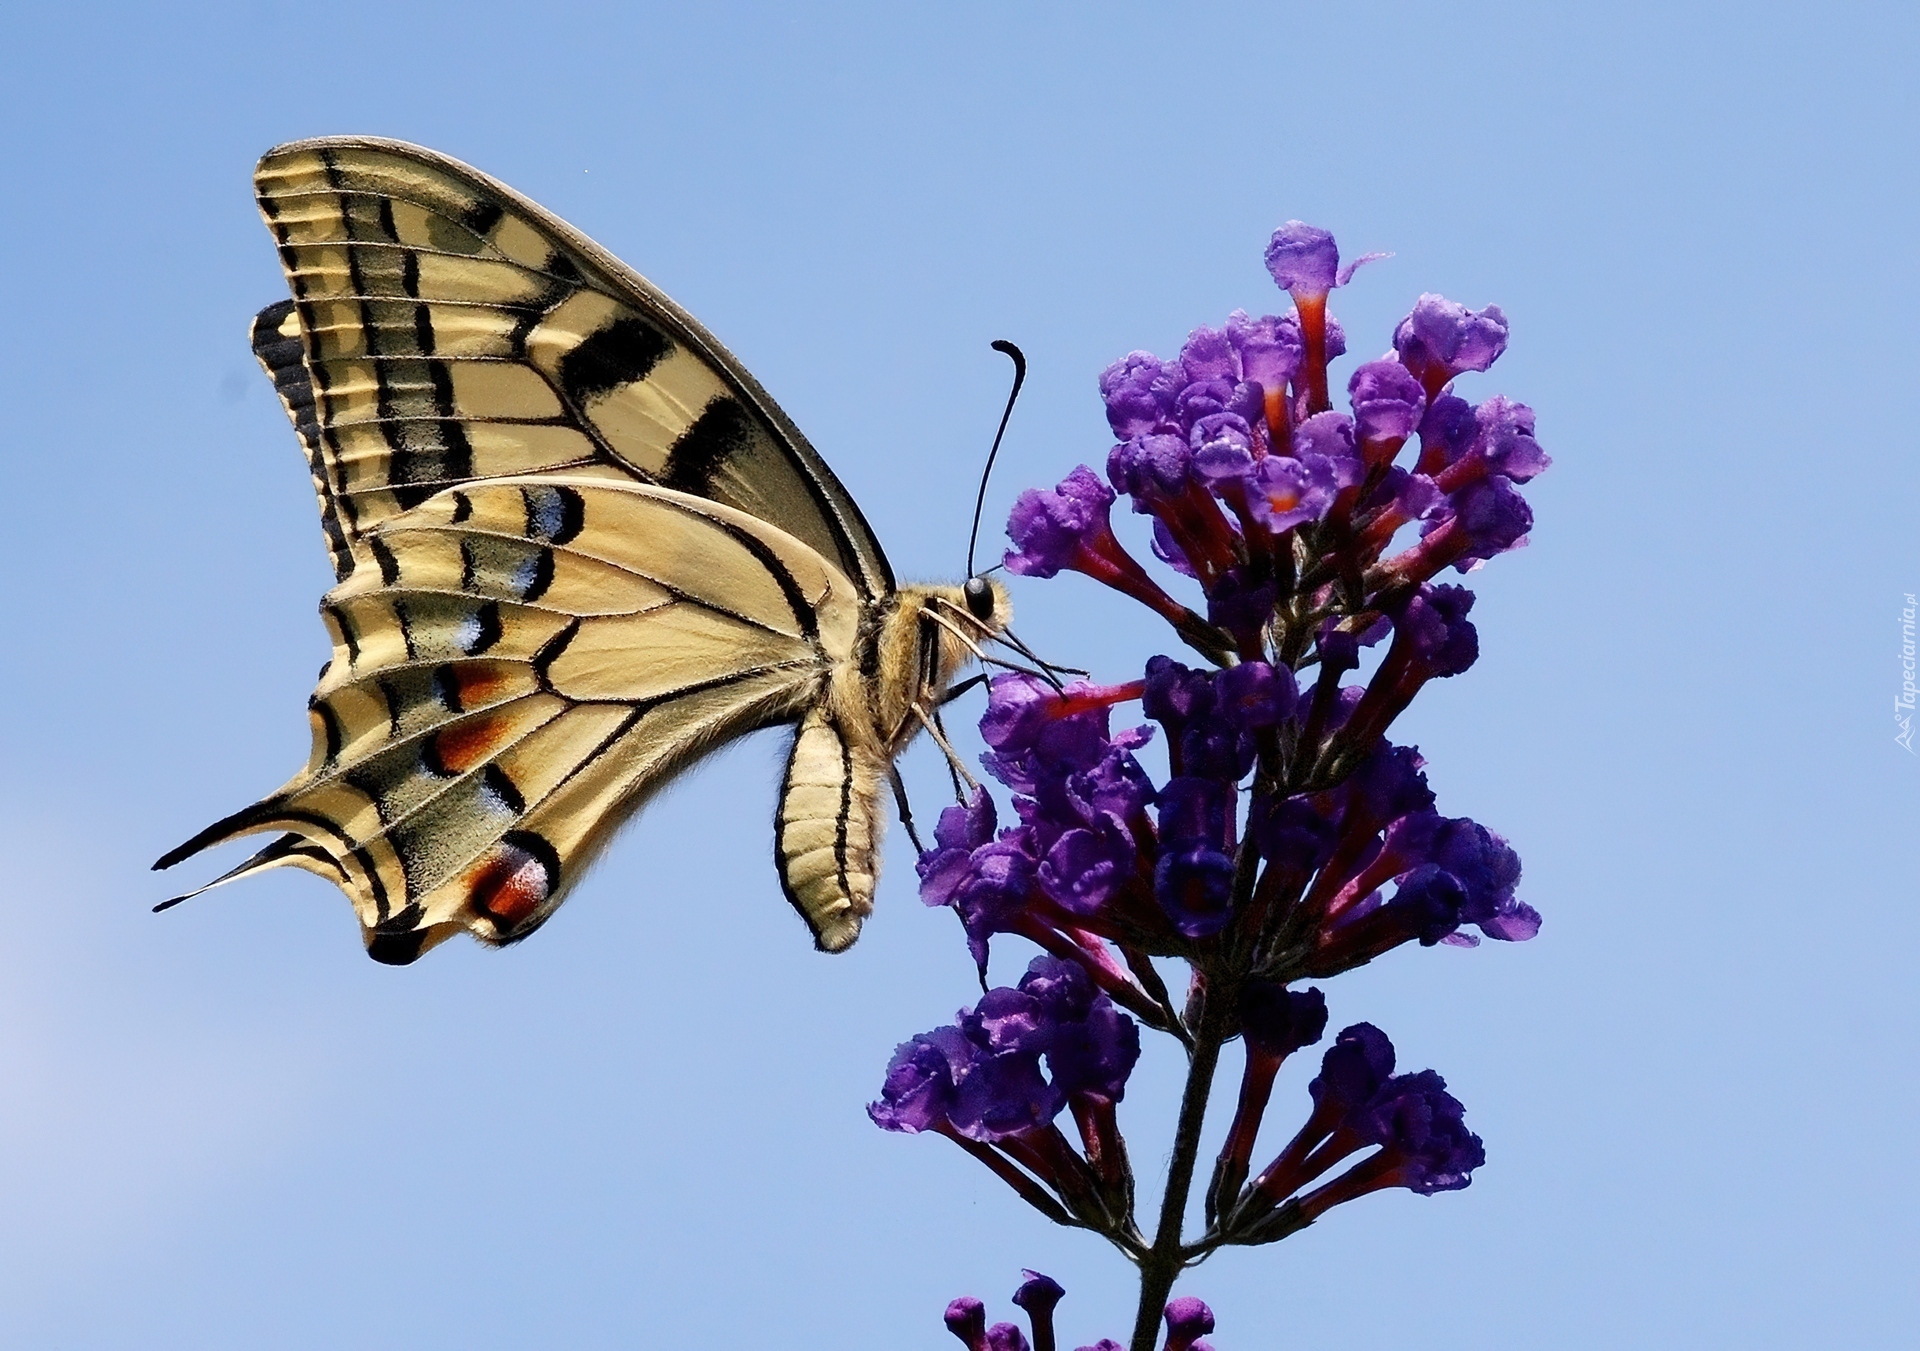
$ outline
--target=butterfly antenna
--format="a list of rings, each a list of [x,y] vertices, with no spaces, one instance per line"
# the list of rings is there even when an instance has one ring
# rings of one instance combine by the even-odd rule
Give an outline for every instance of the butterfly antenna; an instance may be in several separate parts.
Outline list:
[[[970,578],[974,576],[974,560],[978,531],[984,505],[984,495],[995,459],[1026,374],[1026,360],[1021,350],[1010,341],[999,339],[992,342],[992,348],[1007,355],[1014,364],[1014,378],[1007,402],[986,463],[978,493],[969,544],[966,575]]]

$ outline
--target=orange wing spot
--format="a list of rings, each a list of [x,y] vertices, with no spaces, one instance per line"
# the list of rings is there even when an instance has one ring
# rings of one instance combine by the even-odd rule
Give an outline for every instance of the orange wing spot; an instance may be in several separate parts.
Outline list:
[[[451,675],[461,707],[469,708],[489,702],[509,684],[508,671],[497,665],[489,663],[474,665],[462,665],[451,668]]]
[[[448,727],[435,734],[432,740],[432,758],[437,768],[448,775],[462,774],[489,760],[504,743],[511,728],[510,719],[503,715],[495,714],[476,717]]]
[[[491,851],[469,877],[468,887],[472,904],[508,927],[517,925],[547,899],[551,891],[551,875],[548,864],[533,853],[503,841]]]

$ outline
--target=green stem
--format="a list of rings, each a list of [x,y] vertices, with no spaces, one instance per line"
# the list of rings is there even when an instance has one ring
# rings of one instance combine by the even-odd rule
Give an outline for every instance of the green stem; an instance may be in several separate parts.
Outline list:
[[[1221,1020],[1215,1011],[1222,1004],[1221,993],[1208,989],[1196,1027],[1163,1203],[1153,1244],[1140,1259],[1141,1293],[1130,1351],[1154,1351],[1162,1310],[1185,1263],[1181,1238],[1185,1210],[1199,1150],[1201,1130],[1222,1043]]]

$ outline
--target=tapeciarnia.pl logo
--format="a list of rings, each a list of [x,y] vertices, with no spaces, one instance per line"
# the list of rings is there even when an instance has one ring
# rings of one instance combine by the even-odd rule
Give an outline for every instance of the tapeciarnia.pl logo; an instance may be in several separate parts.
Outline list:
[[[1913,720],[1916,697],[1916,647],[1915,638],[1916,598],[1914,593],[1905,593],[1905,605],[1901,615],[1901,663],[1903,672],[1901,690],[1894,700],[1894,716],[1898,728],[1894,741],[1912,754]]]

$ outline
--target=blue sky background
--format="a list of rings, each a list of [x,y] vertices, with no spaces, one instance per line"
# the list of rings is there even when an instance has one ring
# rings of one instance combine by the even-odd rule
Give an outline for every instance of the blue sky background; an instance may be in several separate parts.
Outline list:
[[[1259,261],[1267,233],[1290,216],[1331,227],[1348,253],[1394,249],[1335,299],[1358,358],[1372,357],[1422,290],[1507,309],[1512,349],[1462,392],[1528,401],[1556,466],[1532,487],[1534,545],[1477,573],[1480,664],[1420,698],[1395,733],[1422,746],[1441,805],[1509,835],[1546,928],[1533,944],[1403,951],[1326,986],[1336,1026],[1368,1018],[1463,1098],[1490,1160],[1465,1193],[1368,1197],[1277,1248],[1223,1253],[1183,1283],[1219,1313],[1218,1346],[1674,1348],[1904,1345],[1920,1322],[1914,1223],[1920,762],[1893,743],[1902,595],[1920,589],[1915,523],[1916,23],[1911,5],[386,6],[11,6],[0,24],[0,858],[0,1343],[24,1347],[945,1346],[944,1302],[973,1292],[1002,1316],[1023,1265],[1061,1280],[1063,1346],[1126,1333],[1132,1271],[1094,1239],[1049,1228],[943,1140],[882,1135],[863,1116],[893,1045],[970,1000],[970,970],[952,917],[920,908],[896,837],[876,919],[847,957],[812,954],[767,861],[778,737],[735,745],[650,808],[536,940],[501,954],[456,942],[402,971],[367,962],[345,901],[317,878],[281,874],[151,916],[176,879],[146,871],[160,851],[280,783],[306,755],[303,702],[327,648],[313,605],[329,578],[299,452],[244,339],[250,315],[285,291],[247,186],[254,158],[279,140],[350,131],[408,138],[468,159],[572,220],[696,312],[760,377],[858,494],[902,576],[958,578],[974,481],[1005,389],[993,337],[1022,342],[1033,366],[987,513],[1108,449],[1094,375],[1133,347],[1171,354],[1193,325],[1282,306]],[[1115,680],[1166,643],[1123,603],[1071,577],[1016,587],[1024,635]],[[1167,1148],[1179,1065],[1153,1046],[1122,1113],[1147,1178]],[[905,766],[930,812],[944,776],[924,746]],[[1273,1117],[1304,1101],[1309,1056],[1282,1076]],[[995,974],[1010,981],[1027,957],[1007,942]]]

